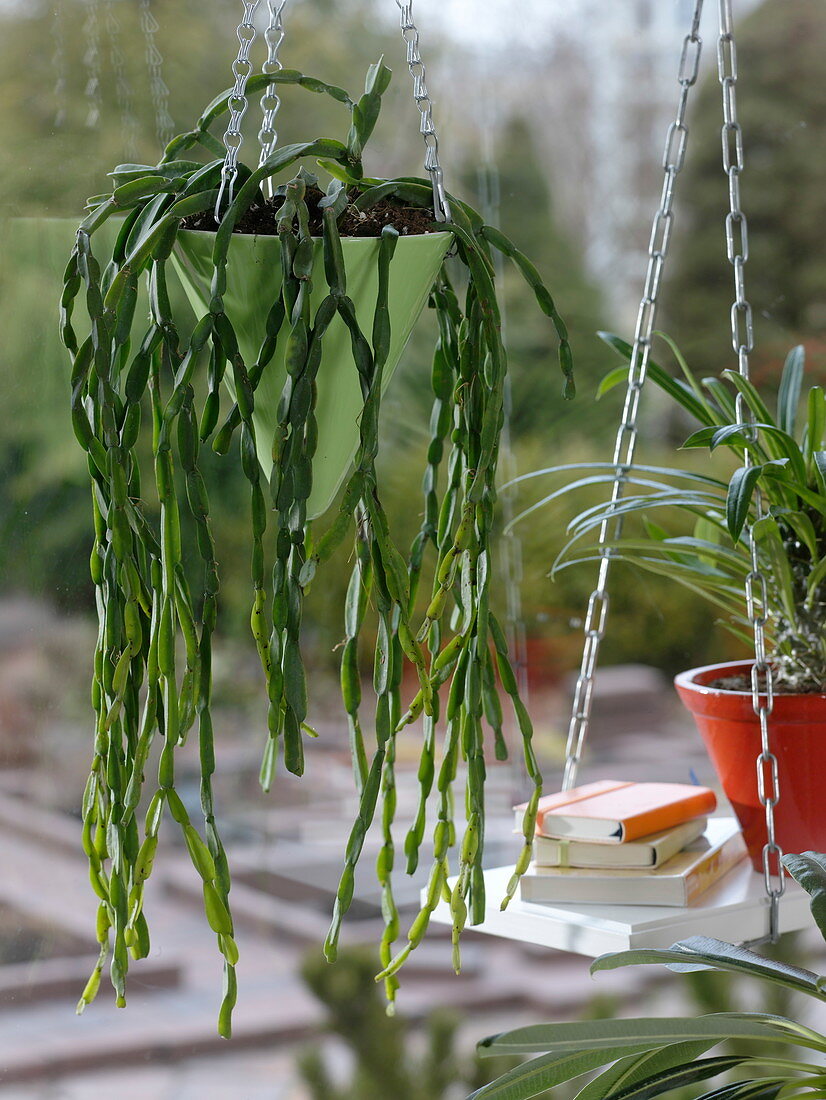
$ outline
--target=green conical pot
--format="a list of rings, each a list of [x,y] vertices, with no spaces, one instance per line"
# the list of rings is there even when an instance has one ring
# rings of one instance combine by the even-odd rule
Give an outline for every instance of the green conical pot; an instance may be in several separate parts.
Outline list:
[[[349,332],[341,319],[336,317],[325,334],[323,357],[319,370],[316,415],[318,426],[318,446],[313,465],[313,488],[307,504],[307,518],[319,516],[330,506],[354,458],[359,438],[358,420],[363,404],[356,368],[352,358]],[[277,237],[234,234],[229,251],[224,306],[237,335],[241,352],[247,364],[255,363],[265,332],[265,321],[281,285],[280,241]],[[452,240],[450,232],[400,237],[390,269],[389,300],[392,340],[382,379],[385,387],[395,369]],[[378,288],[377,266],[378,238],[342,238],[348,294],[354,302],[361,329],[370,336]],[[186,231],[179,233],[173,259],[191,303],[200,316],[209,306],[214,233]],[[254,419],[259,460],[267,478],[272,470],[271,445],[277,422],[276,411],[286,376],[284,357],[286,339],[281,340],[256,389]],[[316,243],[312,309],[316,310],[326,293],[322,262],[321,240]]]

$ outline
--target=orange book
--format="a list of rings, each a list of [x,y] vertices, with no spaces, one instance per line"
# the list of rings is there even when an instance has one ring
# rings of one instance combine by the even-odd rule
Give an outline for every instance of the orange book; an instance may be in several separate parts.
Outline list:
[[[707,788],[687,784],[615,781],[601,781],[543,797],[539,803],[536,822],[536,834],[549,837],[620,843],[656,833],[697,817],[709,815],[716,807],[715,793]],[[516,807],[517,827],[521,826],[526,805]]]

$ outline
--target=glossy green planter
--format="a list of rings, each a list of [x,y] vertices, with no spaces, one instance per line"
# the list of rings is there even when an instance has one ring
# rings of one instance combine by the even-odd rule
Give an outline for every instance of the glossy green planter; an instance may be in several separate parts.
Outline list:
[[[337,316],[325,334],[317,397],[318,446],[313,465],[313,487],[306,511],[309,519],[320,515],[329,507],[351,465],[358,446],[358,419],[363,403],[348,330]],[[224,307],[235,329],[243,357],[249,365],[255,362],[264,336],[266,318],[281,284],[280,245],[277,237],[234,234],[229,251]],[[382,378],[386,387],[428,295],[453,236],[449,232],[400,237],[390,271],[389,303],[391,320],[391,347]],[[354,302],[360,327],[370,337],[378,288],[377,267],[378,238],[343,238],[348,294]],[[209,307],[214,233],[186,231],[179,233],[173,258],[189,299],[199,316]],[[285,342],[282,338],[256,389],[254,423],[259,460],[268,478],[272,469],[271,445],[277,421],[276,412],[286,376],[284,361]],[[312,309],[316,310],[326,293],[322,262],[321,240],[316,245]]]

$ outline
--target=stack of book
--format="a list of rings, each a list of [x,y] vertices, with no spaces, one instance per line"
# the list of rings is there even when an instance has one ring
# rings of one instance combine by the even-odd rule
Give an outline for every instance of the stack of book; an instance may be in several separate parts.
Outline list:
[[[688,906],[745,857],[746,851],[737,822],[731,818],[708,818],[717,806],[713,790],[683,784],[601,781],[541,798],[537,815],[533,862],[521,881],[521,898],[530,902]],[[522,828],[525,805],[515,808],[517,828]]]

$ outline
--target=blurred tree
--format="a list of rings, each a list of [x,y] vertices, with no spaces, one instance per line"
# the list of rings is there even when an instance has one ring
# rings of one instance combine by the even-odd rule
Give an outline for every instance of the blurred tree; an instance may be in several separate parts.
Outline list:
[[[576,242],[569,238],[554,209],[548,179],[537,150],[537,133],[526,118],[516,114],[500,129],[490,131],[497,146],[491,163],[467,162],[455,190],[470,201],[488,221],[499,226],[538,267],[569,330],[575,363],[577,396],[571,403],[562,398],[563,378],[558,365],[557,341],[552,322],[539,311],[521,276],[507,260],[502,266],[505,306],[503,324],[512,382],[512,430],[517,439],[532,436],[564,444],[565,438],[577,438],[586,420],[592,437],[604,431],[606,440],[614,429],[615,417],[608,403],[594,407],[593,400],[598,381],[613,364],[612,357],[595,333],[606,324],[600,292],[587,278]],[[399,423],[409,423],[410,400],[422,410],[431,403],[429,356],[433,347],[426,320],[417,330],[386,403],[397,410]]]
[[[0,193],[6,213],[76,214],[89,194],[103,189],[103,173],[125,159],[154,164],[159,154],[139,0],[33,0],[0,8]],[[237,8],[211,0],[152,0],[151,9],[160,25],[154,41],[163,56],[163,77],[170,90],[169,107],[177,130],[188,128],[208,101],[231,83],[230,67],[237,50]],[[370,18],[369,0],[355,0],[330,17],[328,0],[313,0],[291,7],[281,57],[285,65],[316,74],[358,92],[367,65],[385,52],[405,78],[400,37]],[[293,88],[285,94],[277,125],[285,142],[322,133],[338,134],[350,124],[345,111],[324,97]],[[387,103],[385,119],[401,118],[400,97],[411,98],[407,80],[397,80]],[[252,102],[244,124],[248,139],[241,156],[254,157],[254,136],[261,122],[256,102]],[[261,40],[255,42],[253,60],[259,65],[266,54]],[[382,150],[382,133],[378,133],[373,151]],[[416,109],[407,101],[404,117]],[[408,128],[416,138],[414,119]]]
[[[377,963],[373,955],[363,950],[341,952],[335,966],[330,966],[318,952],[308,956],[302,968],[303,979],[328,1011],[327,1030],[344,1041],[355,1059],[352,1080],[342,1088],[336,1086],[318,1049],[307,1050],[299,1059],[299,1068],[314,1100],[431,1100],[445,1100],[452,1085],[460,1084],[475,1090],[514,1065],[514,1059],[502,1058],[480,1060],[478,1056],[462,1057],[456,1049],[456,1036],[459,1020],[455,1013],[438,1009],[429,1014],[426,1021],[427,1045],[418,1059],[412,1054],[408,1024],[400,1016],[388,1016],[383,998],[375,980]]]
[[[742,177],[742,206],[748,220],[749,258],[746,268],[746,294],[753,307],[755,330],[754,379],[777,379],[783,355],[793,343],[806,342],[811,350],[826,350],[826,265],[817,228],[826,221],[826,85],[821,77],[826,46],[826,9],[820,0],[787,0],[760,5],[737,29],[738,69],[738,111],[743,130],[745,168]],[[729,306],[733,296],[733,277],[725,252],[724,222],[728,207],[728,190],[721,166],[720,132],[722,112],[717,75],[709,66],[695,105],[684,178],[680,184],[672,271],[666,282],[667,299],[661,325],[675,337],[694,368],[711,374],[736,365],[729,335]]]
[[[538,153],[536,132],[526,118],[514,115],[503,128],[495,155],[495,168],[488,169],[487,193],[499,196],[489,213],[518,247],[527,253],[541,272],[569,329],[576,368],[577,397],[570,403],[562,399],[562,379],[558,368],[555,335],[547,318],[537,311],[519,276],[508,264],[504,269],[506,296],[506,335],[512,367],[513,393],[512,422],[515,436],[537,433],[540,439],[577,438],[586,419],[591,437],[614,431],[613,415],[605,406],[593,406],[596,384],[611,365],[609,354],[595,333],[607,324],[600,292],[585,274],[581,252],[557,216],[547,176]]]
[[[57,220],[0,222],[0,326],[4,334],[0,363],[0,397],[3,409],[0,431],[0,572],[3,589],[52,594],[58,601],[91,606],[92,588],[88,566],[90,541],[91,507],[83,453],[77,445],[69,422],[68,365],[57,335],[57,303],[61,271],[72,242],[72,227]]]

